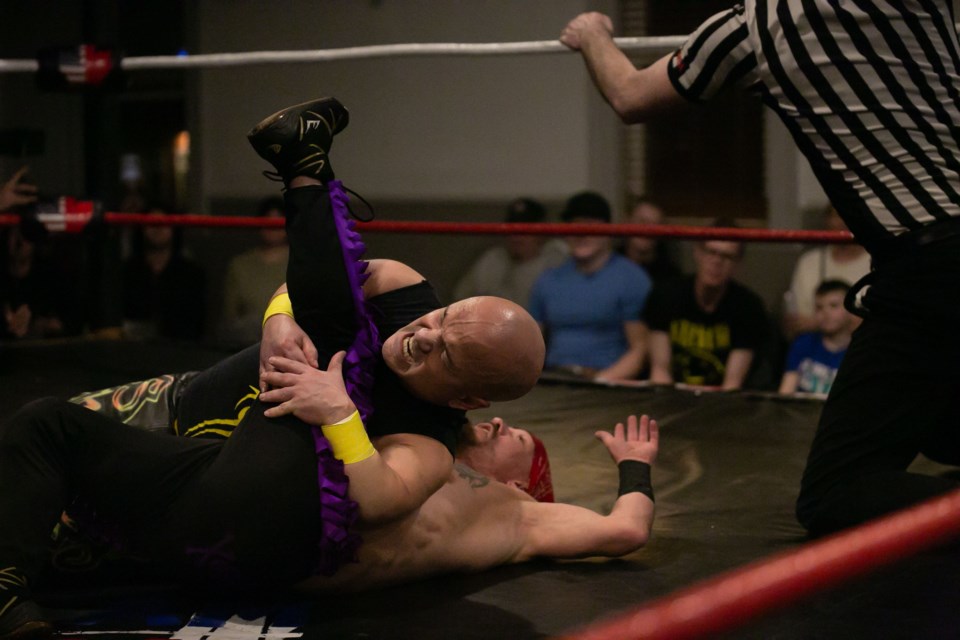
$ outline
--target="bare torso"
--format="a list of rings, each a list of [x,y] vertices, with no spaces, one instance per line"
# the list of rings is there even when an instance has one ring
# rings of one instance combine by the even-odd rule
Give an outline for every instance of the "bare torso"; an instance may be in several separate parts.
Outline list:
[[[444,573],[476,571],[519,560],[522,544],[522,504],[533,500],[521,491],[488,479],[457,463],[446,484],[429,498],[420,508],[402,519],[374,526],[364,525],[356,529],[364,540],[359,552],[359,562],[346,564],[330,577],[316,576],[300,583],[299,588],[312,592],[337,591],[358,591],[417,579]]]

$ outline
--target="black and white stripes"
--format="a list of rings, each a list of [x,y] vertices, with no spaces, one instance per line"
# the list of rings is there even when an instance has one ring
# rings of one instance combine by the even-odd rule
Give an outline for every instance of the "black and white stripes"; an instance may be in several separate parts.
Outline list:
[[[691,100],[706,100],[731,84],[756,91],[784,121],[830,197],[857,237],[869,248],[880,250],[891,237],[943,219],[960,217],[960,53],[949,0],[754,0],[708,19],[673,57],[669,70],[671,81],[680,93]]]

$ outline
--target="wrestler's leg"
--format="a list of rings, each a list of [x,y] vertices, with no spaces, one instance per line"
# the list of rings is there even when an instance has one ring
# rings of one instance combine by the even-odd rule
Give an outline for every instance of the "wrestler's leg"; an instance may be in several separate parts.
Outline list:
[[[235,589],[288,585],[309,575],[317,566],[318,541],[328,529],[320,527],[320,516],[331,501],[319,497],[316,454],[310,430],[294,418],[267,420],[257,402],[228,441],[164,437],[132,428],[65,401],[47,399],[29,404],[4,427],[0,448],[0,569],[27,584],[12,584],[8,596],[29,597],[29,584],[35,583],[45,562],[49,533],[65,504],[76,497],[96,518],[91,524],[116,535],[134,552],[148,557],[174,578]]]
[[[255,401],[212,463],[179,497],[173,508],[174,517],[167,519],[157,531],[157,537],[184,540],[188,554],[169,558],[169,563],[182,565],[185,571],[197,581],[212,582],[217,586],[248,590],[254,588],[289,585],[309,575],[317,566],[318,541],[321,537],[320,517],[323,511],[318,481],[318,460],[310,428],[291,416],[270,420],[263,416],[264,404]],[[187,530],[180,523],[190,523]]]
[[[70,398],[70,402],[137,428],[167,434],[174,434],[174,422],[181,397],[191,381],[198,376],[200,372],[187,372],[176,374],[166,374],[144,380],[136,381],[104,389],[82,393]]]
[[[347,126],[349,119],[348,111],[335,98],[323,98],[284,109],[262,120],[248,133],[248,139],[258,154],[272,164],[284,181],[287,188],[284,194],[286,226],[290,250],[287,273],[287,282],[294,314],[299,324],[314,342],[324,363],[337,351],[348,348],[356,337],[358,328],[355,318],[354,291],[348,275],[331,198],[342,196],[339,183],[335,183],[329,153],[335,136]]]
[[[290,248],[287,273],[287,283],[297,322],[310,336],[318,350],[321,364],[325,365],[335,352],[348,348],[353,342],[358,330],[354,308],[354,294],[350,284],[327,188],[321,185],[288,189],[285,194],[286,221]],[[215,365],[192,380],[181,400],[176,431],[179,435],[225,437],[236,425],[257,395],[259,367],[259,345],[255,345]]]
[[[226,358],[195,376],[184,390],[177,404],[173,428],[177,436],[225,438],[234,430],[259,394],[259,343]]]
[[[320,353],[321,364],[338,351],[348,348],[356,336],[358,328],[355,314],[353,293],[348,279],[346,266],[327,187],[315,185],[288,189],[284,194],[287,234],[290,248],[287,272],[287,284],[297,322],[311,338]]]
[[[45,399],[30,403],[4,424],[0,433],[0,569],[9,579],[0,580],[0,591],[7,597],[27,598],[45,563],[50,532],[64,508],[81,492],[101,522],[123,534],[152,529],[153,523],[164,515],[194,474],[214,457],[220,446],[217,442],[166,437],[135,429],[68,402],[54,399]]]

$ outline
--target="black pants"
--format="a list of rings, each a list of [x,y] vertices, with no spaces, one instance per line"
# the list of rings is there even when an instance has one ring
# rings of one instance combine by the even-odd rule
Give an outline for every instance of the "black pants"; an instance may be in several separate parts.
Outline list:
[[[345,265],[326,190],[322,187],[307,187],[285,191],[286,227],[290,245],[290,252],[287,271],[287,283],[297,322],[311,338],[318,350],[320,367],[324,368],[331,357],[338,351],[349,347],[357,330],[357,324],[352,301],[352,289],[348,286]],[[180,435],[201,436],[226,436],[238,422],[239,415],[255,402],[259,385],[259,345],[253,345],[203,372],[190,382],[180,399],[175,428]]]
[[[0,569],[34,584],[44,566],[48,537],[62,510],[77,501],[96,526],[182,580],[244,590],[290,584],[311,574],[316,566],[316,543],[321,527],[315,446],[310,429],[294,418],[266,419],[256,395],[257,359],[255,350],[247,350],[212,368],[193,381],[181,400],[179,425],[228,423],[233,435],[226,441],[174,438],[141,431],[62,400],[44,399],[26,406],[0,428]],[[291,254],[288,272],[290,292],[299,321],[311,331],[323,359],[348,345],[355,323],[339,245],[329,214],[329,200],[323,188],[288,191],[287,202]],[[246,393],[250,401],[239,411],[236,402]]]
[[[134,429],[76,405],[58,399],[43,399],[25,406],[4,427],[0,448],[0,567],[14,566],[33,583],[44,565],[50,533],[62,510],[79,498],[83,513],[93,518],[91,524],[136,553],[148,555],[169,574],[189,582],[209,582],[242,589],[285,584],[311,574],[319,524],[316,464],[310,432],[294,420],[267,420],[258,403],[244,417],[228,441],[168,437]]]
[[[879,266],[864,299],[869,314],[854,335],[825,404],[803,476],[797,507],[798,520],[813,534],[822,534],[844,528],[959,487],[951,480],[910,473],[905,470],[919,453],[946,464],[960,464],[960,240],[953,238],[917,250],[897,260]]]

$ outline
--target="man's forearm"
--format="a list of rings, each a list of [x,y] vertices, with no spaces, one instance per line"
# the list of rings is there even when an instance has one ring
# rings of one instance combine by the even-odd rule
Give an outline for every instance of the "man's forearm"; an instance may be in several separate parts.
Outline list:
[[[611,532],[620,532],[619,535],[612,535],[608,543],[614,546],[607,551],[612,551],[611,555],[622,555],[633,551],[645,545],[649,538],[654,516],[654,495],[651,480],[651,467],[649,463],[633,460],[625,460],[618,463],[619,484],[617,501],[607,518],[611,523]]]
[[[612,37],[604,32],[596,31],[585,36],[581,43],[581,51],[588,71],[594,83],[605,99],[622,118],[626,119],[629,112],[630,85],[637,71],[634,65],[616,45]]]
[[[753,351],[749,349],[734,349],[728,356],[726,364],[723,385],[723,389],[728,390],[733,390],[741,388],[746,378],[753,360]]]
[[[654,501],[646,495],[638,492],[631,492],[618,497],[608,518],[615,519],[625,524],[634,534],[631,538],[635,545],[630,551],[643,546],[649,538],[654,518],[655,506]]]

